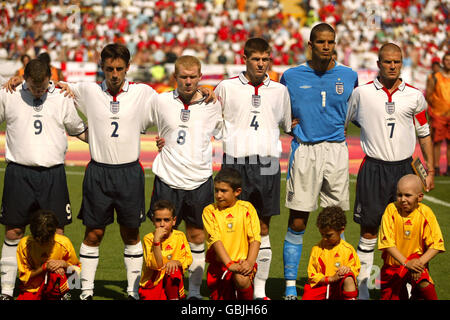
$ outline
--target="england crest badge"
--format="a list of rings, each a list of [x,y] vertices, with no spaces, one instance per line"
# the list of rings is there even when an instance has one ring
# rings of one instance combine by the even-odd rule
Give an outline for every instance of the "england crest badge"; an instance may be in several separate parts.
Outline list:
[[[119,112],[120,108],[120,102],[118,101],[110,101],[110,110],[113,114],[117,114]]]
[[[395,111],[395,102],[386,102],[385,105],[385,109],[388,114],[392,115]]]
[[[336,93],[340,95],[344,93],[344,83],[339,81],[335,83]]]
[[[190,117],[190,110],[186,109],[181,109],[180,117],[181,121],[185,122],[189,121]]]

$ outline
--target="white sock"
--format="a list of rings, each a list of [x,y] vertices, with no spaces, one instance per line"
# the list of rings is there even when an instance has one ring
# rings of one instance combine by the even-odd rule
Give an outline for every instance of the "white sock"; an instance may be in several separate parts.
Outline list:
[[[142,243],[140,242],[134,245],[125,245],[124,252],[124,261],[127,273],[127,278],[128,284],[127,289],[127,293],[137,299],[139,298],[138,290],[142,267],[143,261],[143,250]]]
[[[189,242],[189,245],[192,253],[193,261],[188,270],[189,274],[189,291],[188,298],[193,296],[197,296],[197,297],[201,296],[200,291],[201,286],[205,267],[205,247],[204,243],[200,244],[196,244]]]
[[[272,253],[269,235],[264,235],[266,236],[261,236],[261,244],[259,252],[256,260],[258,267],[257,272],[255,276],[254,283],[254,299],[266,297],[265,288],[266,282],[269,276],[270,266],[272,258]]]
[[[79,252],[80,258],[81,266],[81,282],[82,296],[93,295],[94,285],[94,281],[97,268],[99,260],[99,247],[94,247],[88,246],[82,243],[80,249],[80,254]]]
[[[357,252],[361,263],[361,267],[360,272],[357,278],[358,284],[358,289],[359,293],[358,298],[360,300],[369,300],[370,298],[368,286],[368,282],[373,264],[374,256],[374,251],[377,242],[377,238],[373,239],[368,239],[361,237],[358,245]]]
[[[17,250],[17,246],[21,239],[15,240],[10,240],[5,238],[2,250],[0,262],[0,267],[2,294],[13,296],[15,286],[15,282],[17,274],[17,259],[16,254]]]

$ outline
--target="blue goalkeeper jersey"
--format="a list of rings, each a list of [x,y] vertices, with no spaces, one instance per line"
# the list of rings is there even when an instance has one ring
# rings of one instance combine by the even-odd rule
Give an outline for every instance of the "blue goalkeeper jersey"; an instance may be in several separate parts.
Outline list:
[[[299,118],[299,125],[295,126],[293,132],[298,141],[309,143],[315,143],[324,141],[335,142],[345,141],[344,126],[348,108],[347,104],[353,90],[358,84],[358,80],[357,73],[350,68],[337,63],[331,70],[321,73],[315,71],[306,63],[299,66],[288,69],[283,74],[280,82],[287,86],[291,100],[292,118]]]

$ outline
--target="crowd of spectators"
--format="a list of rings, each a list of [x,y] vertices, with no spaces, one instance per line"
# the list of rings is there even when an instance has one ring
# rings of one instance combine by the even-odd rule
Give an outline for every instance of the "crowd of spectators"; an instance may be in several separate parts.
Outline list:
[[[250,37],[264,37],[273,45],[274,65],[295,65],[307,60],[307,42],[311,26],[318,21],[325,21],[335,26],[338,37],[337,55],[341,62],[354,68],[375,67],[373,59],[380,44],[386,41],[392,41],[402,46],[405,54],[405,65],[429,67],[434,57],[441,57],[444,52],[449,50],[448,1],[442,0],[337,0],[333,1],[310,0],[294,1],[302,6],[304,14],[290,12],[284,7],[286,2],[281,0],[185,0],[181,1],[161,0],[80,0],[76,1],[54,0],[41,1],[33,0],[10,0],[0,2],[0,59],[18,60],[24,54],[34,57],[43,51],[49,51],[52,61],[97,62],[102,48],[109,42],[121,42],[127,45],[133,57],[132,63],[138,65],[156,65],[173,62],[179,55],[190,54],[199,57],[203,63],[216,64],[242,64],[243,44]]]

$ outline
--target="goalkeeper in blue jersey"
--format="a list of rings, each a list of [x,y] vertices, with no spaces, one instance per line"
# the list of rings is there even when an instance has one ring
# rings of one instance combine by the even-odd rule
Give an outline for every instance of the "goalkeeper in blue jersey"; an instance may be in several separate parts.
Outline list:
[[[345,138],[344,126],[347,112],[347,102],[353,90],[358,84],[357,73],[350,68],[339,64],[332,58],[336,40],[335,30],[329,25],[325,23],[320,23],[311,30],[310,38],[308,45],[311,50],[311,60],[299,66],[288,69],[281,78],[281,83],[287,86],[291,100],[292,118],[299,118],[299,123],[293,129],[294,140],[292,139],[286,187],[286,207],[290,209],[290,213],[283,251],[284,265],[284,274],[286,282],[285,300],[297,300],[296,282],[298,267],[302,250],[303,236],[310,212],[317,209],[317,201],[320,196],[320,207],[339,206],[344,210],[349,210],[349,193],[348,150]]]

